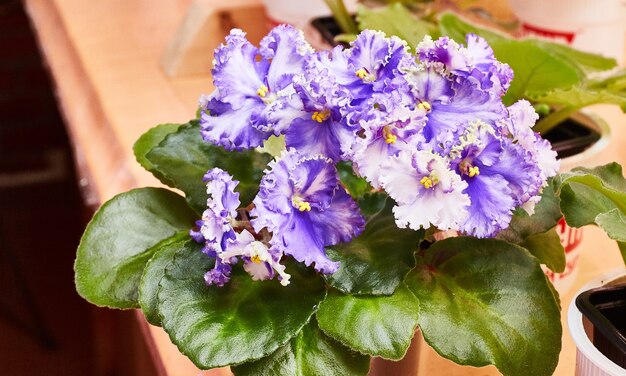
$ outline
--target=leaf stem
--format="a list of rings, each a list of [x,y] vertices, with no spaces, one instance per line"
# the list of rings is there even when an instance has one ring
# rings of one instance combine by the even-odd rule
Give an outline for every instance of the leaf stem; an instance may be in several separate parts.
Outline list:
[[[566,119],[572,114],[581,108],[581,106],[566,106],[552,113],[541,120],[533,127],[534,131],[544,135],[553,128],[561,122]]]
[[[327,5],[331,11],[337,23],[341,29],[345,33],[354,34],[358,34],[359,30],[351,15],[348,11],[343,0],[324,0]]]

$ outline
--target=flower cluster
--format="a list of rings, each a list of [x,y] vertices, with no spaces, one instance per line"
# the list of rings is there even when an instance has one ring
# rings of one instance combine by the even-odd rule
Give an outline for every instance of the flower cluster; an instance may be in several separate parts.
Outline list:
[[[261,182],[258,195],[247,209],[241,209],[235,182],[227,172],[212,169],[206,176],[210,202],[194,238],[206,244],[205,252],[216,259],[215,268],[205,275],[208,284],[222,285],[229,280],[231,265],[242,259],[246,270],[257,280],[277,277],[285,285],[289,278],[279,261],[287,254],[325,274],[333,273],[339,266],[325,255],[324,247],[348,241],[362,232],[365,222],[354,199],[348,195],[338,179],[335,162],[351,161],[356,174],[366,179],[374,190],[384,191],[395,201],[394,214],[398,227],[448,229],[481,238],[493,236],[508,226],[515,208],[522,207],[531,213],[546,180],[557,173],[558,163],[549,143],[531,130],[538,117],[529,102],[521,101],[507,107],[502,100],[514,75],[509,66],[496,60],[490,47],[482,38],[468,34],[465,47],[446,37],[435,40],[427,37],[411,52],[405,41],[370,30],[363,31],[349,47],[315,52],[296,29],[282,25],[271,31],[255,48],[240,30],[233,30],[215,54],[213,76],[216,90],[202,101],[201,132],[205,141],[236,151],[261,146],[269,137],[283,135],[287,149],[271,163]]]

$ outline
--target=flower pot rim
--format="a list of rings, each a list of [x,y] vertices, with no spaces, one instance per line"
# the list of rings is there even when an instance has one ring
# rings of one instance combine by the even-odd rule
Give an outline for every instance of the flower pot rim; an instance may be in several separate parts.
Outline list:
[[[589,282],[576,292],[568,308],[567,323],[570,334],[577,348],[577,362],[584,361],[589,362],[608,375],[623,375],[624,369],[612,361],[598,350],[588,337],[583,326],[583,317],[575,302],[578,295],[590,289],[615,283],[619,280],[623,281],[626,277],[626,268],[617,268]]]
[[[589,147],[580,153],[561,159],[562,166],[578,166],[598,154],[609,145],[611,137],[611,129],[607,122],[595,113],[591,111],[583,109],[572,114],[570,118],[591,129],[600,134],[600,138]]]

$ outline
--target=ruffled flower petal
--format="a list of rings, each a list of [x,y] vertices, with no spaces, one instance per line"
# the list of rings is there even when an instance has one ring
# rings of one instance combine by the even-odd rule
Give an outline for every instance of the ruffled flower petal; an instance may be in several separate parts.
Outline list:
[[[283,152],[280,158],[271,165],[271,170],[267,170],[261,182],[259,193],[253,202],[255,207],[250,214],[255,217],[251,222],[256,232],[260,232],[263,228],[272,233],[271,244],[285,254],[290,255],[307,265],[314,265],[315,269],[326,274],[335,272],[339,265],[326,257],[325,247],[336,243],[328,243],[337,240],[350,239],[361,231],[359,225],[363,222],[355,203],[349,212],[336,213],[349,207],[344,196],[337,177],[333,162],[324,156],[304,157],[292,149]],[[274,201],[282,203],[286,201],[291,203],[291,210],[285,210],[284,204],[276,205]],[[340,226],[332,220],[340,217],[346,222]],[[331,232],[330,226],[336,226]]]
[[[447,162],[443,157],[428,151],[418,151],[411,154],[402,151],[398,156],[391,157],[388,163],[383,167],[384,171],[381,177],[382,186],[398,205],[393,209],[398,227],[408,227],[412,229],[428,228],[431,224],[441,230],[458,229],[467,215],[467,208],[470,204],[469,197],[463,192],[468,185],[459,176],[450,169]]]

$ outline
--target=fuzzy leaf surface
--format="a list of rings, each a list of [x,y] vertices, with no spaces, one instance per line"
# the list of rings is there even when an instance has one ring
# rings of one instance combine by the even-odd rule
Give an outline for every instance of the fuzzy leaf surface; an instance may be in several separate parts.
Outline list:
[[[207,286],[203,277],[204,273],[213,267],[214,261],[201,252],[201,245],[189,240],[175,255],[159,285],[157,306],[163,327],[174,344],[202,370],[247,362],[268,356],[296,336],[309,321],[326,292],[322,278],[310,269],[306,269],[295,263],[287,263],[287,272],[291,274],[291,283],[284,288],[277,280],[255,282],[240,266],[234,267],[231,281],[223,287]]]
[[[493,364],[505,375],[515,376],[536,375],[551,375],[558,362],[562,333],[559,306],[538,261],[523,248],[500,240],[457,237],[437,242],[427,250],[424,258],[419,258],[417,267],[407,278],[406,283],[419,300],[420,304],[419,324],[425,339],[440,355],[459,364],[470,365],[478,367]]]
[[[180,195],[162,188],[140,188],[117,195],[102,206],[96,213],[86,228],[78,248],[74,269],[76,288],[80,295],[95,305],[119,308],[138,308],[138,287],[145,265],[155,252],[154,245],[182,231],[189,231],[197,217]]]
[[[420,306],[418,301],[405,284],[401,284],[391,296],[362,296],[346,295],[337,291],[330,292],[326,299],[322,302],[316,316],[320,327],[324,333],[351,348],[363,353],[388,359],[399,360],[405,355],[416,329]]]
[[[344,243],[327,248],[327,255],[334,261],[340,261],[340,267],[336,272],[326,277],[330,285],[346,293],[357,295],[367,294],[378,295],[391,295],[400,284],[406,275],[415,265],[414,253],[418,248],[424,236],[424,231],[415,231],[408,229],[401,229],[397,227],[392,211],[393,202],[389,199],[385,208],[367,220],[366,227],[360,236],[348,243]]]
[[[140,136],[133,146],[133,152],[138,163],[163,183],[169,186],[173,186],[174,183],[168,180],[162,175],[150,161],[146,158],[146,154],[166,138],[166,136],[177,131],[180,128],[181,124],[167,123],[155,126]]]
[[[437,28],[433,23],[416,18],[405,6],[400,3],[396,3],[377,9],[373,9],[363,6],[359,7],[357,18],[361,30],[369,29],[382,31],[388,36],[397,36],[407,42],[410,48],[414,48],[426,35],[430,35],[436,39],[438,32]]]
[[[189,237],[188,233],[183,233],[169,238],[154,246],[153,255],[146,265],[139,286],[139,304],[148,322],[153,325],[161,326],[161,320],[159,316],[157,307],[158,303],[157,296],[159,284],[165,273],[165,269],[172,261],[177,251],[189,241]]]
[[[236,376],[290,376],[313,375],[336,375],[355,376],[366,375],[369,369],[370,357],[361,354],[349,349],[325,335],[319,328],[315,320],[311,320],[296,337],[270,355],[257,361],[242,364],[231,369]]]
[[[199,124],[194,121],[180,127],[176,132],[168,134],[159,144],[151,149],[145,156],[154,169],[168,181],[173,182],[172,186],[184,192],[190,204],[198,213],[202,213],[206,208],[207,195],[206,186],[202,181],[204,175],[210,168],[219,167],[232,175],[241,182],[237,187],[243,207],[248,205],[256,195],[264,169],[271,159],[270,155],[250,150],[243,152],[230,152],[218,146],[212,145],[204,141],[200,134]]]

